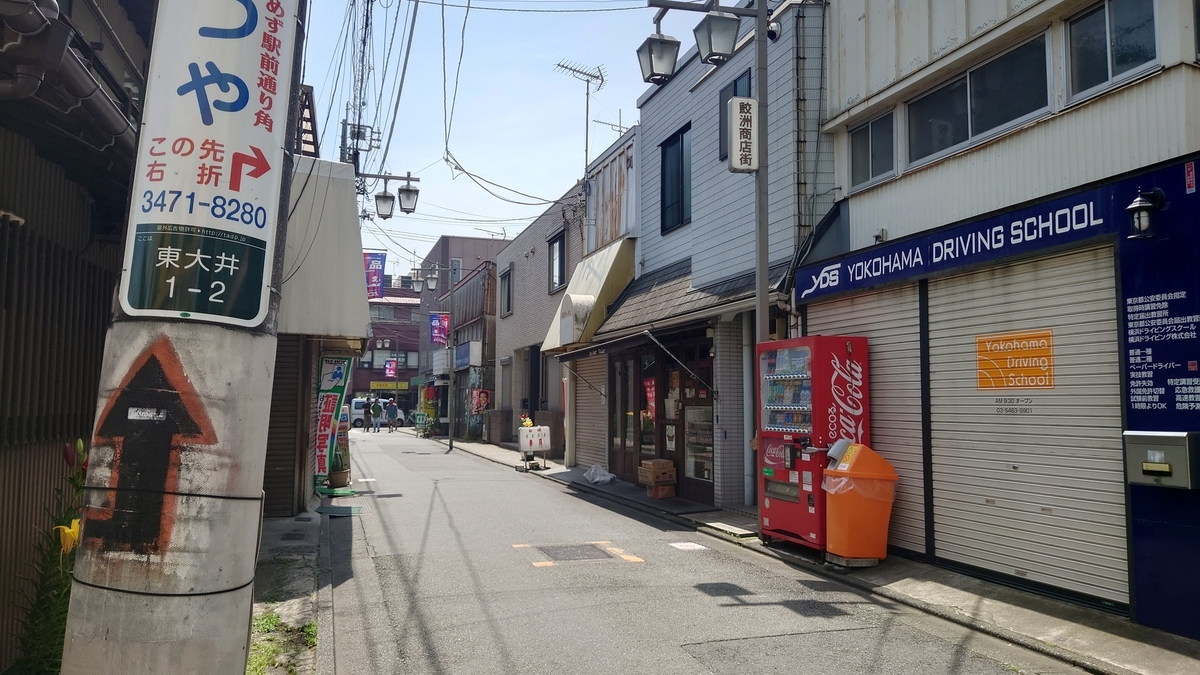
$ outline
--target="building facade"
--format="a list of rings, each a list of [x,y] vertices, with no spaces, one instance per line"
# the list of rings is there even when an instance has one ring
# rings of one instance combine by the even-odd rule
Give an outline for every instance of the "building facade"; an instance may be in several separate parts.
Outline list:
[[[410,386],[412,380],[419,373],[419,330],[421,326],[416,317],[420,303],[420,297],[415,291],[384,285],[384,297],[369,300],[371,338],[368,345],[368,350],[358,362],[352,381],[352,391],[355,398],[365,398],[369,396],[396,399],[397,403],[406,414],[417,407],[416,392]],[[387,361],[394,361],[395,367],[390,376]]]
[[[1197,431],[1196,388],[1197,256],[1195,162],[1200,145],[1192,118],[1200,105],[1195,4],[1178,0],[1120,0],[999,5],[961,0],[950,3],[830,5],[827,28],[830,55],[862,55],[828,60],[828,111],[821,130],[834,138],[836,184],[843,186],[842,217],[825,229],[794,277],[795,306],[806,334],[858,334],[870,338],[872,439],[901,474],[890,536],[894,550],[989,578],[1132,615],[1137,622],[1200,638],[1200,589],[1186,563],[1199,549],[1200,491],[1166,487],[1167,479],[1145,472],[1157,455],[1137,443],[1141,434]]]
[[[418,295],[421,301],[413,316],[418,325],[419,373],[410,381],[410,388],[417,391],[420,410],[434,418],[443,433],[449,428],[448,395],[447,390],[452,364],[447,344],[433,343],[430,327],[430,313],[448,312],[450,290],[469,272],[485,262],[494,262],[498,253],[507,245],[509,240],[458,236],[441,236],[411,276],[416,290],[416,280],[421,280]],[[436,280],[432,285],[430,279]]]
[[[495,408],[504,412],[497,415],[495,442],[512,440],[521,415],[526,415],[540,425],[550,426],[554,454],[562,453],[564,448],[562,367],[554,356],[541,353],[547,327],[553,323],[571,277],[584,253],[588,232],[585,216],[586,197],[582,183],[577,183],[528,226],[497,255],[498,279],[496,333],[497,374]]]
[[[694,47],[681,58],[671,81],[649,90],[639,101],[641,116],[633,165],[636,169],[636,222],[632,228],[635,279],[614,302],[588,345],[570,351],[561,358],[577,362],[580,378],[599,383],[601,406],[579,407],[575,424],[582,432],[604,429],[603,460],[620,479],[635,482],[637,466],[647,458],[669,459],[678,471],[677,495],[719,507],[754,504],[753,417],[745,396],[752,373],[755,238],[754,177],[728,171],[731,137],[723,131],[728,101],[732,96],[757,96],[752,74],[755,57],[749,22],[743,23],[737,51],[719,67],[700,63]],[[784,3],[771,13],[779,28],[768,47],[768,135],[769,146],[768,245],[770,265],[770,307],[786,304],[788,271],[799,249],[834,202],[832,137],[820,132],[824,11],[820,4]],[[772,309],[772,334],[786,338],[789,328],[787,309]]]

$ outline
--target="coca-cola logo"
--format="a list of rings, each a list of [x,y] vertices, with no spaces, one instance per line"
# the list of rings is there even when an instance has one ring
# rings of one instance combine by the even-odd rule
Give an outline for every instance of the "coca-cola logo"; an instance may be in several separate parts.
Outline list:
[[[828,429],[830,442],[843,438],[859,442],[863,441],[863,428],[865,424],[865,397],[862,390],[863,382],[863,367],[861,363],[848,356],[844,362],[834,353],[831,357],[831,364],[833,368],[830,385],[833,402],[828,408]]]
[[[781,465],[786,463],[786,452],[787,446],[782,444],[768,444],[765,449],[765,459],[766,463],[774,465]]]

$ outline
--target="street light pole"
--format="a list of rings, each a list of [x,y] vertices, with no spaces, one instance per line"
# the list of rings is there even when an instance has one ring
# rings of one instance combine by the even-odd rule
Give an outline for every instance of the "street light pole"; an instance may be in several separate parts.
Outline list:
[[[753,8],[735,7],[721,7],[717,0],[695,3],[676,0],[648,0],[648,6],[660,8],[654,19],[657,26],[669,9],[693,12],[710,12],[717,11],[755,20],[755,43],[756,55],[755,82],[758,113],[758,145],[759,165],[755,173],[755,281],[756,343],[769,339],[768,266],[769,224],[768,201],[768,141],[767,52],[769,20],[768,0],[755,0]]]

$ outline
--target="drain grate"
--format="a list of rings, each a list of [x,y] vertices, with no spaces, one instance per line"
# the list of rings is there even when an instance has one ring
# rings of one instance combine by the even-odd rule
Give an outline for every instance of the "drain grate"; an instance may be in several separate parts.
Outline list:
[[[552,560],[561,561],[594,560],[611,558],[614,556],[594,545],[589,544],[585,545],[549,546],[540,546],[536,548]]]
[[[301,541],[306,539],[306,534],[302,532],[289,532],[282,535],[281,540],[286,541]]]
[[[296,522],[312,522],[313,518],[310,516],[299,516],[293,519]]]

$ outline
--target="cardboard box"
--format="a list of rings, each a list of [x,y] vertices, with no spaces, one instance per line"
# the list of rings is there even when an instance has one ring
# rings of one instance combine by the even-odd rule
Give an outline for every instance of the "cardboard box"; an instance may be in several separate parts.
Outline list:
[[[656,499],[663,499],[675,497],[675,487],[672,483],[671,485],[656,485],[647,487],[647,496]]]
[[[643,466],[638,468],[638,482],[643,485],[650,485],[673,484],[676,482],[676,471],[673,467],[656,469]]]
[[[653,459],[651,460],[643,460],[640,466],[652,469],[674,469],[674,462],[666,459]]]

